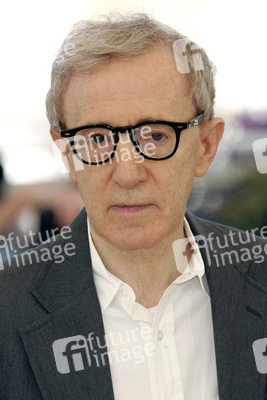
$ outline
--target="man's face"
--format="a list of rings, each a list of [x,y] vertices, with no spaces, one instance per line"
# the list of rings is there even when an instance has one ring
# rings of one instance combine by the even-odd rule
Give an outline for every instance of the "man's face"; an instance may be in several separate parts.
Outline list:
[[[182,132],[178,149],[174,156],[166,160],[156,161],[132,157],[126,161],[114,156],[111,162],[101,165],[84,165],[76,172],[72,166],[70,175],[72,180],[77,182],[85,204],[93,237],[100,237],[114,246],[122,250],[150,248],[162,242],[170,241],[170,245],[174,240],[183,235],[182,222],[186,204],[203,148],[200,139],[200,127],[196,126]],[[143,55],[120,59],[114,59],[107,65],[94,73],[88,74],[74,73],[71,78],[63,98],[63,108],[64,121],[67,129],[89,124],[106,124],[114,126],[134,125],[144,120],[159,120],[185,122],[196,116],[191,100],[185,77],[177,72],[172,51],[153,50]],[[117,152],[127,147],[132,155],[132,142],[118,144]],[[69,154],[70,161],[74,154]]]

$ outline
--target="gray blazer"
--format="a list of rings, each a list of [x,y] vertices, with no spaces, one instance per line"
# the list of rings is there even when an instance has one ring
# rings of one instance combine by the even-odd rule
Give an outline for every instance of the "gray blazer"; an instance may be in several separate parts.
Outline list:
[[[67,399],[92,400],[114,399],[109,363],[98,368],[93,366],[70,373],[60,373],[57,369],[52,345],[55,340],[80,335],[87,337],[89,332],[93,332],[101,338],[104,334],[104,330],[100,307],[92,273],[85,210],[71,223],[72,235],[70,240],[75,246],[75,256],[66,257],[64,262],[58,264],[54,260],[17,267],[15,262],[0,272],[0,400],[63,400]],[[211,299],[220,400],[260,400],[267,399],[266,388],[266,375],[257,372],[252,346],[255,340],[267,337],[266,324],[267,286],[267,262],[258,263],[243,256],[243,262],[229,262],[219,267],[213,255],[202,249],[202,254],[205,264]],[[220,238],[229,234],[230,228],[197,218],[190,213],[186,214],[194,235],[202,235],[206,238],[212,232]],[[66,245],[66,240],[59,234],[54,241],[38,246],[38,252],[55,245]],[[266,245],[267,240],[260,239],[241,246],[251,248],[256,245]],[[217,249],[217,254],[225,250]]]

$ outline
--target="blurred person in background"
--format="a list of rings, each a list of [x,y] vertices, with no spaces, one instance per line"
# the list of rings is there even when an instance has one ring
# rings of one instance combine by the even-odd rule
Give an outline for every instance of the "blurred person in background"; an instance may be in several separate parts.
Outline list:
[[[0,255],[2,259],[6,259],[8,255],[17,253],[25,250],[27,246],[20,248],[14,244],[9,243],[8,253],[6,251],[6,237],[8,237],[9,233],[14,232],[16,236],[21,237],[25,234],[27,235],[29,230],[39,232],[38,241],[33,242],[38,245],[49,237],[53,235],[53,229],[57,228],[61,228],[69,224],[83,207],[83,202],[76,185],[66,183],[30,185],[24,186],[12,186],[6,185],[4,175],[4,168],[0,162],[0,234],[2,238],[0,245]]]
[[[48,213],[50,211],[53,215],[54,222],[53,225],[61,227],[69,224],[74,218],[84,205],[75,185],[74,184],[60,184],[43,184],[9,188],[0,200],[0,234],[6,234],[10,229],[22,211],[28,208],[41,214],[44,212]]]
[[[47,110],[53,140],[57,143],[68,166],[71,180],[78,185],[85,207],[69,227],[68,243],[75,251],[65,256],[61,262],[55,259],[40,263],[29,261],[21,266],[18,256],[0,273],[1,326],[0,345],[0,397],[4,400],[19,398],[30,400],[44,399],[145,400],[151,399],[211,400],[239,400],[266,399],[266,376],[259,376],[251,345],[265,334],[267,289],[266,256],[260,264],[251,256],[256,245],[263,251],[267,241],[226,226],[198,218],[185,210],[194,177],[202,177],[211,165],[224,131],[224,119],[214,116],[214,69],[204,50],[176,31],[145,15],[134,16],[79,22],[64,42],[53,65],[51,85],[47,98]],[[36,258],[66,246],[66,233],[62,232],[50,241],[36,248]],[[217,265],[221,251],[239,252],[246,242],[247,258],[231,259],[224,265]],[[200,238],[211,247],[201,245]]]

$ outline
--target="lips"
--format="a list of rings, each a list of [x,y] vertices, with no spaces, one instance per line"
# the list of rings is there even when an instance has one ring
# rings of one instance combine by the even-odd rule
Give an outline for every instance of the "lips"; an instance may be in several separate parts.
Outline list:
[[[110,208],[114,211],[125,215],[130,214],[134,214],[146,210],[152,206],[152,204],[121,204],[117,205],[114,205]]]

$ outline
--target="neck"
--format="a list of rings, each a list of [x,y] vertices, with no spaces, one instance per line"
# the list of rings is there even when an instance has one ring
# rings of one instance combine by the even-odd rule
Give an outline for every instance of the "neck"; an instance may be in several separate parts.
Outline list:
[[[180,274],[177,269],[172,247],[172,243],[176,240],[185,237],[182,226],[181,230],[176,232],[172,238],[165,239],[152,248],[147,249],[123,250],[117,248],[91,230],[92,238],[95,246],[107,270],[127,284],[132,288],[135,294],[137,302],[148,308],[152,307],[157,305],[164,292],[167,288]]]

